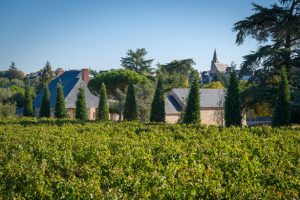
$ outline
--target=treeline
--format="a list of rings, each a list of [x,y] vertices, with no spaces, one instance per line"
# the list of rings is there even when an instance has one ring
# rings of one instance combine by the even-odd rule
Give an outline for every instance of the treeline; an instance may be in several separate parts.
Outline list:
[[[133,86],[137,111],[133,110],[135,118],[145,122],[151,120],[151,106],[159,104],[152,101],[154,96],[156,86],[158,82],[158,77],[162,77],[163,91],[164,94],[174,88],[191,88],[195,87],[214,88],[226,88],[227,94],[225,105],[225,116],[229,124],[240,124],[240,112],[254,113],[253,116],[273,116],[273,125],[278,124],[283,124],[300,123],[300,53],[299,49],[300,39],[299,33],[300,29],[299,23],[300,15],[298,11],[300,10],[300,2],[296,0],[285,0],[269,7],[264,7],[253,3],[254,13],[245,19],[234,24],[233,31],[237,33],[236,38],[237,45],[242,45],[246,38],[252,38],[258,41],[260,48],[248,55],[244,56],[244,62],[242,63],[240,73],[227,77],[220,73],[215,82],[205,85],[194,86],[193,84],[195,71],[194,67],[195,63],[192,59],[175,60],[165,64],[158,63],[156,69],[152,68],[154,59],[146,59],[147,52],[144,48],[128,51],[126,56],[121,59],[121,65],[123,69],[116,70],[100,73],[92,72],[96,77],[89,82],[88,87],[94,94],[99,95],[102,83],[106,85],[108,99],[113,100],[108,103],[110,111],[118,113],[121,117],[125,112],[126,101],[128,98],[127,89],[131,83]],[[45,83],[53,78],[50,71],[47,63],[36,86],[34,92],[43,87]],[[22,77],[13,64],[8,73],[0,73],[7,77],[8,85]],[[19,107],[25,102],[17,99],[13,95],[0,101],[2,104],[6,104],[11,101]],[[250,72],[254,74],[248,82],[233,79],[242,77]],[[17,96],[24,98],[25,92],[24,86],[22,86]],[[198,112],[193,114],[198,123]],[[199,94],[191,94],[188,96],[196,96]],[[181,120],[185,120],[183,116]],[[9,85],[9,90],[12,90]],[[285,109],[279,110],[284,107]]]
[[[12,62],[7,71],[0,71],[0,116],[12,116],[16,114],[16,110],[25,108],[29,106],[28,101],[29,97],[34,98],[39,91],[39,90],[43,88],[45,84],[49,82],[57,75],[51,69],[51,64],[47,61],[44,68],[37,72],[25,75],[25,73],[17,68],[14,62]]]

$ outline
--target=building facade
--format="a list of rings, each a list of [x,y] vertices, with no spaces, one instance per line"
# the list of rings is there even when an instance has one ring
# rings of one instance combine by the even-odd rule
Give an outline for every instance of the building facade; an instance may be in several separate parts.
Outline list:
[[[225,91],[222,89],[200,89],[200,108],[201,124],[206,125],[211,125],[224,126],[224,109]],[[165,104],[166,116],[166,122],[171,123],[177,123],[181,116],[181,112],[184,110],[189,91],[189,89],[185,88],[178,88],[176,89],[172,89],[168,94],[166,98]]]
[[[99,100],[99,98],[91,93],[88,88],[87,84],[90,78],[89,69],[83,69],[81,70],[72,70],[66,71],[62,73],[57,77],[53,80],[48,85],[50,93],[50,102],[51,116],[54,116],[56,100],[57,92],[57,85],[59,82],[63,85],[63,89],[65,101],[65,105],[70,118],[75,118],[76,109],[76,105],[77,95],[79,91],[79,88],[83,88],[85,93],[88,117],[89,120],[93,120],[96,119]],[[39,117],[40,108],[42,100],[44,93],[44,89],[42,89],[33,101],[34,113],[36,117]]]

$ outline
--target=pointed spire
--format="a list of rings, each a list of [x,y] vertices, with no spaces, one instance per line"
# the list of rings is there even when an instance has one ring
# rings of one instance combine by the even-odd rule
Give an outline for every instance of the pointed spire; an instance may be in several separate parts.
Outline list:
[[[216,49],[214,50],[213,61],[214,63],[218,63],[219,62],[217,56]]]

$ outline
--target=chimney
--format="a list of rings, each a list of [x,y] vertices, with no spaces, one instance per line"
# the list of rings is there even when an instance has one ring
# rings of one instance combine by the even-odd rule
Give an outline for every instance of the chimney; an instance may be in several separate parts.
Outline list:
[[[64,73],[64,69],[62,68],[57,68],[55,71],[56,77],[57,77],[63,74]]]
[[[82,69],[81,75],[83,76],[81,77],[84,82],[88,83],[89,81],[89,69]]]

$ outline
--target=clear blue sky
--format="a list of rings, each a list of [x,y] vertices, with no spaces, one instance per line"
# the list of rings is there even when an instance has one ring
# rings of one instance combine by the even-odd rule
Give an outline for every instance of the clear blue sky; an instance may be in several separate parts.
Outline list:
[[[257,48],[255,40],[248,39],[243,46],[235,46],[235,34],[231,30],[234,23],[252,14],[251,5],[251,0],[0,0],[0,70],[6,70],[13,60],[18,68],[28,73],[36,71],[44,66],[48,59],[53,68],[62,67],[66,69],[79,69],[86,67],[98,70],[103,70],[120,67],[120,59],[125,56],[128,49],[145,48],[148,52],[148,58],[155,59],[154,64],[159,62],[163,64],[176,59],[193,58],[199,71],[209,69],[215,47],[221,62],[229,64],[233,61],[239,65],[242,61],[242,56]],[[269,5],[276,0],[252,0],[260,5]]]

